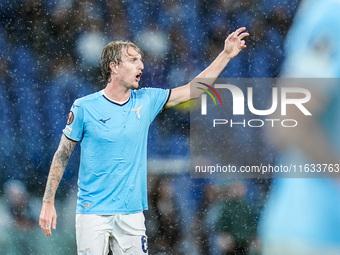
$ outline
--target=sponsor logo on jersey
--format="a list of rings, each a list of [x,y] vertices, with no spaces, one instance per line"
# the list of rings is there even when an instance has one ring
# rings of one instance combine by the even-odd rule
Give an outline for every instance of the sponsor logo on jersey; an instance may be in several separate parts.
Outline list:
[[[107,118],[109,119],[98,119],[98,121],[100,121],[105,124],[107,121],[111,119],[112,118]]]

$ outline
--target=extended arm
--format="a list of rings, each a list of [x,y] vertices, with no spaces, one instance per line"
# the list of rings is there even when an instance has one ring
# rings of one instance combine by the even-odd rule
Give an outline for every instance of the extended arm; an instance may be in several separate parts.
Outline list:
[[[234,32],[229,35],[225,41],[224,48],[223,50],[209,66],[195,78],[211,78],[212,80],[216,79],[219,75],[224,69],[231,59],[237,55],[240,51],[246,47],[245,42],[243,38],[250,35],[247,33],[242,33],[247,29],[244,27],[238,29]],[[203,91],[199,89],[195,89],[191,88],[192,80],[190,83],[180,87],[176,88],[171,91],[171,95],[167,104],[166,103],[166,107],[172,107],[190,100],[199,98]]]
[[[39,224],[46,236],[51,236],[51,223],[54,230],[56,227],[56,222],[57,216],[54,204],[55,194],[64,172],[71,154],[73,152],[76,142],[69,139],[63,134],[61,138],[60,143],[57,150],[54,155],[51,165],[48,177],[45,191],[43,199],[43,203],[39,220]]]

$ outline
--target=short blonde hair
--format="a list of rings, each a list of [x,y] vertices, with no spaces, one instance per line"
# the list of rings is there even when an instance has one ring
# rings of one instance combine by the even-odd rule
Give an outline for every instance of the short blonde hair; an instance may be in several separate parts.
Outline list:
[[[112,62],[118,65],[122,62],[121,57],[121,53],[123,48],[127,48],[131,47],[135,49],[139,54],[143,55],[143,54],[139,47],[137,46],[133,43],[129,41],[112,41],[106,46],[104,48],[102,52],[101,59],[101,65],[102,79],[106,82],[110,82],[111,73],[110,64]]]

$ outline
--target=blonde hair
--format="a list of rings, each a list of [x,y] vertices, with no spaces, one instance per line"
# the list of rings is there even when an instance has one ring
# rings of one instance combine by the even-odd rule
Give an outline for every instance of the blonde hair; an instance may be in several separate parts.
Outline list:
[[[106,82],[110,82],[111,73],[112,71],[110,68],[110,63],[112,62],[116,64],[114,65],[118,65],[122,62],[121,57],[121,53],[123,48],[127,48],[131,47],[135,49],[138,53],[142,55],[143,54],[139,47],[137,46],[133,43],[129,41],[112,41],[106,46],[104,48],[102,52],[101,59],[101,65],[102,79]]]

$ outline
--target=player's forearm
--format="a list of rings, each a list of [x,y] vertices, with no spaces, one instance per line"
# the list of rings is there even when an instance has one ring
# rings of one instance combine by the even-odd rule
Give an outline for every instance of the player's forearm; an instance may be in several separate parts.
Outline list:
[[[212,85],[215,80],[225,68],[231,59],[231,57],[224,51],[222,51],[208,67],[197,76],[195,78],[191,83],[190,81],[189,87],[191,92],[190,95],[190,99],[197,99],[205,92],[202,90],[198,88],[207,88],[195,82],[192,82],[196,79],[205,79],[201,81],[208,85]],[[190,86],[194,86],[194,88],[192,87]]]
[[[173,89],[171,95],[170,99],[165,107],[172,107],[181,103],[186,102],[193,99],[198,99],[205,90],[199,89],[201,88],[205,89],[205,86],[197,83],[198,79],[203,79],[199,81],[206,83],[204,84],[212,85],[215,80],[224,69],[231,59],[229,55],[224,51],[219,54],[211,64],[203,71],[198,75],[189,83],[183,86]]]
[[[205,83],[208,85],[212,85],[215,80],[220,74],[224,69],[229,62],[233,57],[237,56],[242,49],[246,48],[245,41],[242,39],[250,35],[244,31],[247,29],[243,27],[238,29],[234,32],[230,34],[225,41],[224,49],[216,58],[203,72],[199,74],[196,78],[208,78]],[[190,99],[195,99],[200,97],[204,90],[197,88],[196,90],[197,83],[194,84],[195,88],[190,88],[191,94]]]
[[[231,59],[231,57],[224,51],[222,51],[207,68],[200,73],[196,78],[207,78],[216,79],[225,68]]]
[[[197,76],[196,76],[194,80],[187,84],[178,88],[172,89],[170,97],[165,107],[171,107],[188,101],[192,99],[198,99],[202,93],[204,93],[205,86],[197,82],[200,79],[204,79],[200,81],[206,84],[204,85],[212,85],[215,80],[220,74],[224,69],[231,59],[236,56],[240,51],[246,47],[245,42],[243,38],[249,35],[248,33],[242,33],[247,28],[243,27],[238,29],[234,32],[229,35],[225,41],[224,49],[206,69]]]
[[[57,151],[54,156],[51,166],[47,181],[46,187],[43,199],[43,203],[54,203],[55,194],[63,175],[68,160],[66,160],[64,156],[63,157],[62,152]]]
[[[59,146],[53,158],[48,177],[45,191],[43,199],[43,203],[54,203],[55,194],[61,180],[66,167],[72,152],[76,143],[68,139],[63,135],[60,142]]]

